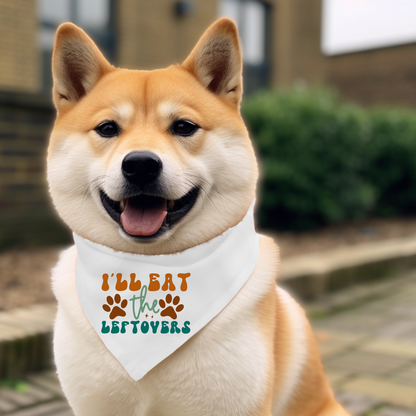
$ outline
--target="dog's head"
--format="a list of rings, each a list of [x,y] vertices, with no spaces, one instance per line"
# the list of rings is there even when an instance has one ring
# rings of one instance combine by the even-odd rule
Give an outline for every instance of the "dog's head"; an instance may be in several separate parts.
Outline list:
[[[177,252],[209,240],[235,225],[244,217],[254,197],[257,178],[257,166],[248,134],[239,112],[242,89],[242,62],[236,27],[232,21],[222,18],[209,28],[183,64],[152,71],[135,71],[115,68],[109,64],[89,37],[75,25],[67,23],[58,28],[53,56],[54,102],[57,109],[57,118],[51,137],[48,155],[48,179],[53,200],[60,215],[73,231],[87,239],[122,251],[149,254]]]

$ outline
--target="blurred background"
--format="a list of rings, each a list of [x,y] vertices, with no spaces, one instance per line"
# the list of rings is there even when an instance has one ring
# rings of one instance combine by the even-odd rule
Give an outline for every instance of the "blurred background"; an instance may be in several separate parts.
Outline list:
[[[61,248],[71,242],[71,235],[54,212],[47,190],[45,167],[47,145],[55,114],[51,98],[51,59],[56,27],[69,20],[86,30],[113,65],[134,69],[153,69],[183,62],[205,29],[216,19],[225,15],[237,22],[244,54],[244,97],[241,108],[261,163],[261,179],[257,209],[258,228],[278,240],[282,258],[280,281],[303,303],[312,321],[330,381],[338,395],[354,415],[416,416],[416,163],[416,0],[17,0],[0,2],[0,414],[15,415],[33,408],[36,415],[71,414],[61,395],[51,364],[50,337],[55,305],[48,276]]]

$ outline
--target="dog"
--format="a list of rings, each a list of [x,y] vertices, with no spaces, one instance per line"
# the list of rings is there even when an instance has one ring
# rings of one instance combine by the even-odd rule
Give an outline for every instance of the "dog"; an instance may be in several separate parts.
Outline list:
[[[58,28],[52,61],[53,77],[53,99],[57,113],[48,151],[48,183],[54,204],[61,218],[80,237],[118,252],[150,256],[180,253],[214,239],[241,222],[255,197],[258,169],[255,154],[239,110],[242,96],[242,59],[236,25],[224,17],[211,25],[182,64],[151,71],[118,69],[110,65],[90,38],[77,26],[67,22]],[[199,331],[138,381],[133,380],[101,340],[88,321],[81,305],[76,285],[77,248],[73,246],[62,253],[52,275],[52,283],[58,306],[54,335],[54,352],[58,375],[64,392],[76,416],[213,416],[271,416],[340,416],[348,414],[335,400],[323,371],[315,339],[302,309],[286,292],[276,286],[279,258],[278,249],[272,239],[260,235],[258,260],[248,280],[224,309]]]

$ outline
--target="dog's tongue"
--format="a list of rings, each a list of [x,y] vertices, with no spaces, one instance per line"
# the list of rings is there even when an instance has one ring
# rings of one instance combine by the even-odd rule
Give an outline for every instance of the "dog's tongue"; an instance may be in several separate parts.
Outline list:
[[[142,197],[136,197],[127,199],[125,208],[121,215],[121,222],[125,231],[130,235],[141,236],[149,236],[155,234],[160,229],[167,214],[166,200],[161,198],[149,197],[144,196]]]

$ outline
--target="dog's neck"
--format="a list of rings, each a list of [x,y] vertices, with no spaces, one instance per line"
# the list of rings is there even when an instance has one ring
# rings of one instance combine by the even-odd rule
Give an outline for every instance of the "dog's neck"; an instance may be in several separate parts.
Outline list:
[[[144,260],[149,261],[156,261],[162,259],[177,258],[188,259],[193,262],[200,258],[205,258],[214,248],[218,248],[222,244],[231,239],[233,234],[240,233],[244,234],[248,236],[256,234],[253,214],[255,201],[254,199],[243,219],[236,225],[230,228],[221,234],[207,241],[195,246],[179,251],[175,251],[168,253],[158,254],[146,254],[118,251],[106,246],[91,241],[73,233],[76,246],[85,245],[85,244],[89,246],[91,250],[97,250],[112,255],[124,255],[130,258],[140,261]]]
[[[83,228],[72,227],[72,231],[79,236],[94,243],[107,247],[117,252],[122,252],[140,255],[156,256],[157,255],[169,255],[188,250],[210,241],[220,236],[236,226],[246,217],[251,205],[255,205],[255,198],[252,196],[244,201],[238,209],[234,209],[223,213],[216,206],[208,208],[212,211],[205,211],[205,207],[202,208],[201,212],[196,214],[197,219],[191,218],[189,223],[179,224],[176,230],[169,230],[156,239],[145,242],[129,236],[117,226],[114,230],[114,222],[110,219],[111,228],[102,228],[98,227],[82,229]],[[202,227],[198,222],[204,221]],[[196,223],[196,229],[191,225]]]

